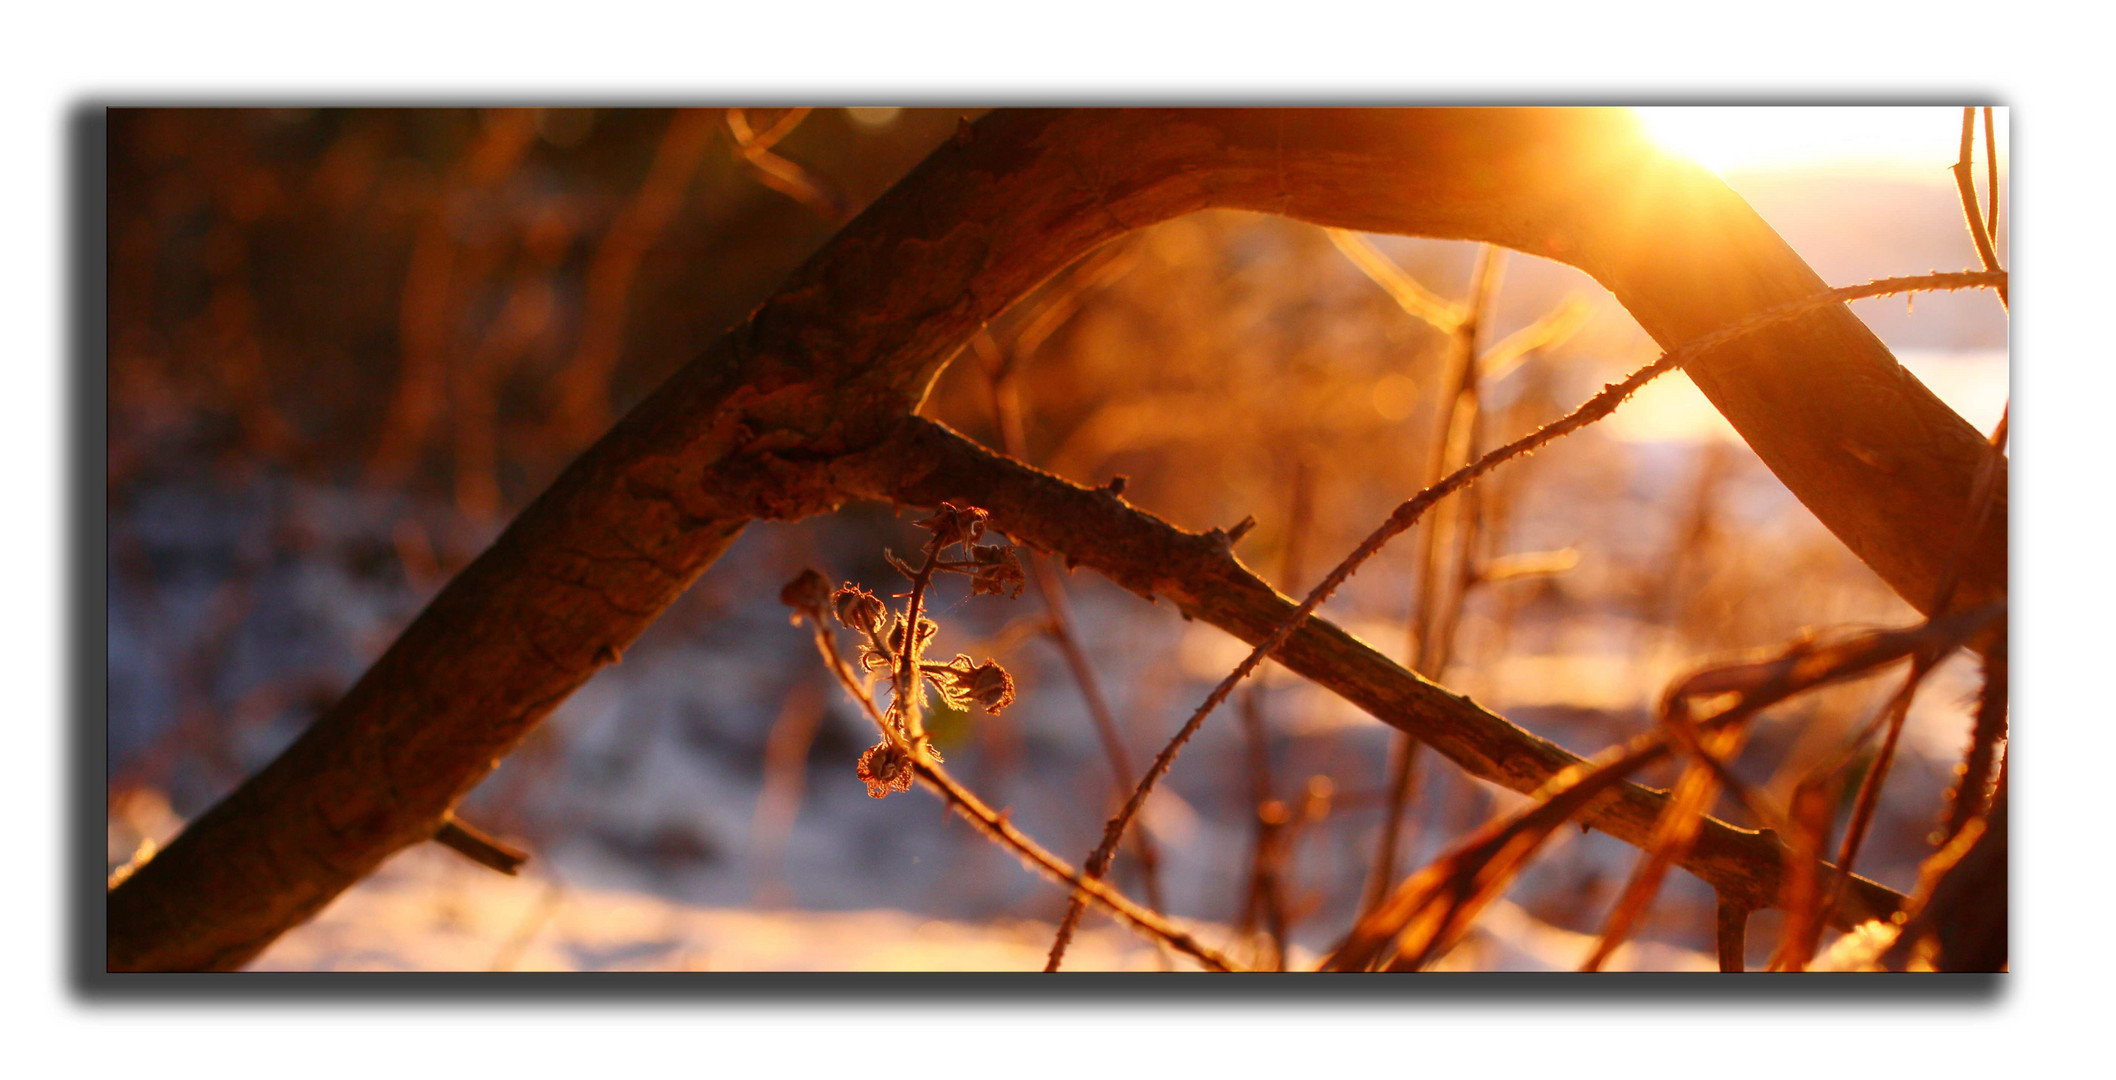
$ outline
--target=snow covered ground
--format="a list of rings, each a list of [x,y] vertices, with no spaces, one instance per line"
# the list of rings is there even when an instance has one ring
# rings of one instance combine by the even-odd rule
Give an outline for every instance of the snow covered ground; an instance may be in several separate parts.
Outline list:
[[[283,937],[250,967],[260,971],[1041,971],[1056,927],[1045,921],[1009,919],[980,922],[940,919],[902,910],[819,911],[711,908],[681,904],[652,894],[569,886],[547,874],[508,879],[432,846],[406,851],[305,925]],[[1502,900],[1435,970],[1555,971],[1572,969],[1593,945],[1594,936],[1553,928]],[[1163,971],[1154,945],[1106,922],[1082,928],[1068,951],[1067,971]],[[1620,950],[1611,970],[1712,971],[1712,958],[1693,951],[1652,943]],[[1190,927],[1215,946],[1228,943],[1228,928],[1207,924]],[[1316,956],[1296,948],[1290,969],[1313,968]],[[1196,970],[1194,965],[1176,957],[1175,970]]]

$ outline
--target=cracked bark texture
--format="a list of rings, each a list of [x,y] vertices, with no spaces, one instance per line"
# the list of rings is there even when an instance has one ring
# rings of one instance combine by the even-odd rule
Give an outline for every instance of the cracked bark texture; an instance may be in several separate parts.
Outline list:
[[[562,699],[611,661],[721,553],[748,520],[824,513],[843,499],[828,465],[887,439],[970,334],[1065,264],[1121,233],[1204,208],[1242,208],[1352,229],[1488,242],[1577,265],[1608,287],[1664,348],[1825,286],[1749,207],[1708,173],[1659,153],[1618,110],[1402,110],[1073,110],[996,112],[964,130],[839,233],[743,324],[670,379],[579,458],[429,605],[351,690],[277,759],[208,811],[108,896],[108,965],[113,970],[235,969],[401,848],[432,837],[454,805]],[[1689,368],[1692,378],[1788,487],[1869,566],[1915,606],[1928,604],[1963,517],[1983,439],[1905,371],[1849,311],[1838,307],[1752,336]],[[1971,550],[1958,604],[2005,596],[2004,495]]]

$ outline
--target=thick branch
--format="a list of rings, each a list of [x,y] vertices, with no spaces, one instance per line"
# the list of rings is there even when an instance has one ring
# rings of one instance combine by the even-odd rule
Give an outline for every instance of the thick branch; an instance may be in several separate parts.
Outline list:
[[[1184,533],[1103,489],[1089,489],[986,450],[937,424],[913,418],[900,435],[865,455],[844,460],[834,472],[849,492],[923,507],[954,499],[990,510],[994,526],[1016,540],[1089,566],[1142,597],[1167,597],[1184,612],[1255,645],[1290,617],[1296,605],[1242,565],[1222,533]],[[1343,697],[1376,718],[1428,744],[1475,776],[1527,794],[1582,758],[1415,674],[1323,619],[1312,618],[1273,656],[1286,667]],[[1752,909],[1778,906],[1785,846],[1771,834],[1748,831],[1708,818],[1692,853],[1681,864],[1731,900]],[[1627,783],[1582,816],[1585,823],[1641,848],[1649,845],[1668,794]],[[1845,925],[1889,914],[1901,906],[1903,896],[1864,878],[1855,878],[1838,921]]]
[[[237,968],[399,849],[433,836],[445,814],[556,705],[624,648],[720,554],[750,517],[793,518],[829,509],[836,495],[817,466],[879,442],[921,399],[935,374],[973,332],[1066,263],[1123,232],[1211,206],[1265,211],[1344,228],[1487,241],[1578,265],[1605,283],[1664,347],[1676,345],[1750,313],[1821,291],[1823,282],[1723,183],[1643,142],[1627,114],[1607,110],[1189,110],[997,112],[967,129],[847,226],[748,320],[675,376],[588,450],[422,613],[347,695],[278,759],[205,814],[109,896],[108,957],[113,970]],[[1837,307],[1753,337],[1689,370],[1694,380],[1817,516],[1914,605],[1928,602],[1964,511],[1983,440],[1901,368],[1850,312]],[[1972,553],[1959,601],[1971,606],[2005,592],[2004,499]]]

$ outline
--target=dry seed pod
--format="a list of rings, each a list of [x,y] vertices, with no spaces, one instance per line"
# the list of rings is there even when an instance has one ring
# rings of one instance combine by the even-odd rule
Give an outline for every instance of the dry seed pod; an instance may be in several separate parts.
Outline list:
[[[827,580],[817,570],[805,568],[802,573],[783,587],[779,597],[781,602],[794,610],[793,622],[798,625],[804,615],[819,621],[831,605],[832,593]]]
[[[832,594],[831,601],[837,619],[843,626],[872,636],[878,634],[887,610],[880,599],[863,589],[849,583]]]
[[[857,768],[857,776],[867,784],[868,795],[873,798],[883,798],[893,792],[907,791],[913,783],[913,766],[908,751],[886,739],[867,750],[860,759]]]
[[[1003,711],[1015,698],[1016,688],[1011,676],[996,661],[989,660],[972,670],[965,680],[969,696],[983,707],[989,713],[996,715]]]

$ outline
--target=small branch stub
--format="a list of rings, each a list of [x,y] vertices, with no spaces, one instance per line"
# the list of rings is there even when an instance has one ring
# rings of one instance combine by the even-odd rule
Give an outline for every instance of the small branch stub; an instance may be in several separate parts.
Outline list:
[[[452,814],[445,818],[433,839],[437,842],[494,871],[511,876],[518,876],[520,869],[530,858],[529,853],[505,843],[485,832],[457,819]]]

